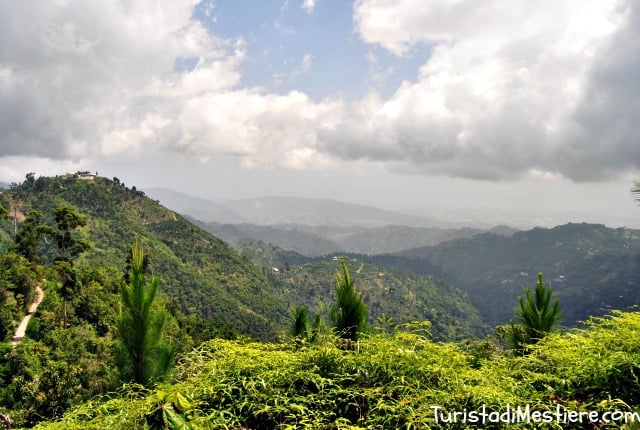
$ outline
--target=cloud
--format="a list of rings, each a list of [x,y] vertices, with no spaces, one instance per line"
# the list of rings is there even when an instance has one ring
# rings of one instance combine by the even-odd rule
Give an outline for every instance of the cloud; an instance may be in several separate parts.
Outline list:
[[[473,178],[500,179],[546,173],[558,174],[577,180],[593,180],[640,166],[640,145],[632,141],[640,130],[638,96],[638,9],[637,2],[566,1],[561,3],[516,1],[508,2],[476,1],[358,0],[354,9],[354,21],[359,35],[366,43],[378,45],[399,56],[410,56],[417,44],[429,45],[431,54],[422,67],[416,82],[405,81],[388,100],[372,98],[353,107],[348,117],[358,119],[344,122],[322,137],[327,149],[345,159],[367,159],[391,162],[415,171]]]
[[[640,22],[638,2],[565,1],[559,2],[440,0],[357,0],[354,7],[354,26],[364,43],[375,82],[383,80],[392,69],[382,69],[372,49],[383,49],[399,57],[418,56],[415,46],[427,46],[429,53],[415,79],[402,82],[391,96],[383,98],[373,90],[360,100],[346,102],[338,97],[313,100],[301,89],[275,95],[257,87],[243,87],[242,65],[248,60],[245,41],[220,39],[194,17],[193,0],[81,1],[27,0],[17,3],[0,3],[0,154],[0,165],[17,159],[54,160],[73,167],[84,160],[142,157],[155,153],[186,154],[201,161],[220,155],[236,157],[247,168],[321,169],[343,160],[371,161],[396,171],[498,180],[517,178],[570,178],[577,181],[595,180],[640,168],[639,123]],[[304,55],[296,73],[305,73],[313,63],[313,51]]]
[[[181,152],[202,160],[222,153],[235,155],[247,166],[282,166],[295,169],[323,165],[329,158],[316,150],[316,129],[332,122],[336,104],[332,102],[315,103],[300,91],[279,95],[265,93],[260,88],[241,88],[239,68],[246,56],[243,41],[217,39],[198,21],[192,18],[194,2],[189,0],[114,2],[109,1],[87,2],[80,0],[61,2],[27,0],[17,5],[0,4],[0,135],[0,160],[8,161],[13,157],[59,160],[65,167],[68,160],[141,157],[156,152]],[[305,54],[297,73],[304,73],[310,67],[312,56]]]
[[[181,128],[178,133],[180,139],[167,141],[177,150],[200,156],[220,154],[236,156],[242,158],[247,167],[269,167],[278,166],[295,169],[321,167],[330,160],[316,151],[317,140],[316,131],[319,127],[330,127],[337,121],[336,114],[339,110],[334,102],[314,103],[305,94],[295,91],[284,95],[266,94],[259,93],[254,90],[241,90],[219,94],[212,94],[190,99],[179,116],[177,123]]]
[[[310,69],[313,61],[313,57],[311,54],[305,53],[307,54],[304,54],[302,59],[300,65],[296,67],[293,71],[291,75],[292,78],[301,75],[306,74]]]
[[[303,2],[301,6],[308,14],[311,14],[313,11],[315,6],[316,0],[303,0]]]
[[[132,125],[147,117],[149,90],[159,83],[175,77],[171,71],[177,58],[198,57],[212,67],[222,58],[222,49],[219,42],[209,36],[199,23],[191,20],[192,1],[151,2],[141,1],[123,3],[103,1],[89,3],[81,1],[55,2],[28,0],[14,5],[3,3],[0,7],[0,70],[3,77],[0,92],[0,130],[5,137],[0,144],[0,155],[38,155],[56,158],[74,156],[77,149],[84,146],[89,152],[94,152],[100,136],[120,128]]]

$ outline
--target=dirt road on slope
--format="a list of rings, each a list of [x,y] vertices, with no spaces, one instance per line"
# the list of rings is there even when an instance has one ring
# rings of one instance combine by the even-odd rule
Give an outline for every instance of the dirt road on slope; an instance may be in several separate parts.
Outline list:
[[[14,347],[21,343],[25,335],[26,329],[31,318],[44,298],[44,291],[39,287],[41,286],[36,286],[35,289],[36,293],[36,297],[34,301],[29,308],[27,315],[23,319],[17,329],[14,335],[11,343]]]

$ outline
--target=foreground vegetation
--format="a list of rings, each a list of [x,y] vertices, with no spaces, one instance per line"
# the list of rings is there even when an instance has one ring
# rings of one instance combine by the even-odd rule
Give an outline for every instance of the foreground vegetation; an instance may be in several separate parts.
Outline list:
[[[402,325],[389,334],[383,333],[362,337],[352,349],[340,349],[331,335],[316,344],[278,343],[214,340],[205,343],[183,358],[169,382],[149,391],[128,385],[109,398],[91,401],[73,410],[58,421],[40,424],[39,429],[171,428],[176,429],[221,428],[283,429],[288,428],[472,428],[638,428],[638,424],[624,423],[623,412],[640,412],[637,406],[640,401],[640,314],[633,312],[592,320],[586,329],[548,336],[530,348],[527,356],[514,356],[499,349],[497,343],[491,342],[491,354],[479,356],[480,344],[466,351],[453,343],[433,343],[425,333],[422,325]],[[559,422],[497,423],[499,414],[527,406],[540,414],[561,411]],[[577,417],[580,412],[603,415],[615,411],[620,421],[606,425],[587,422],[587,415],[582,415],[582,422],[570,422],[570,413]],[[461,414],[455,423],[447,422],[448,412],[486,412],[485,423],[463,423]]]

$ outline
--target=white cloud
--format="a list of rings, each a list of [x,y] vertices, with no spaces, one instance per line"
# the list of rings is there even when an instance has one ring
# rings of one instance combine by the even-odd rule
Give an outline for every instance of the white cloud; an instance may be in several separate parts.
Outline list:
[[[283,95],[263,94],[250,90],[241,90],[218,94],[210,94],[190,99],[182,111],[177,122],[182,128],[179,133],[181,138],[168,144],[175,145],[177,150],[199,155],[214,155],[219,153],[241,157],[247,166],[281,166],[294,169],[320,167],[328,162],[327,157],[316,152],[318,128],[331,128],[337,121],[337,113],[341,108],[334,102],[314,103],[304,93],[294,92]]]
[[[369,101],[351,108],[353,121],[346,121],[324,137],[327,150],[349,159],[363,158],[403,163],[418,171],[476,178],[493,179],[526,175],[531,171],[562,175],[580,180],[598,178],[623,169],[640,168],[640,157],[631,136],[638,134],[638,122],[628,121],[621,125],[620,119],[606,118],[606,112],[593,102],[598,96],[618,88],[611,105],[626,93],[628,100],[616,110],[638,119],[640,107],[631,100],[640,96],[635,77],[640,72],[637,61],[638,7],[632,2],[570,1],[559,2],[434,0],[358,0],[355,5],[354,18],[357,31],[365,42],[379,45],[399,56],[412,55],[412,48],[418,44],[427,44],[432,52],[414,82],[404,82],[388,100]],[[596,134],[585,118],[587,105],[595,108],[602,128]],[[611,69],[604,75],[612,77],[617,72],[629,79],[598,79],[598,69]],[[340,135],[349,136],[349,143],[337,140]],[[622,34],[624,42],[614,42]],[[596,80],[600,86],[594,90]]]
[[[28,0],[15,5],[0,5],[0,133],[5,137],[0,144],[0,156],[14,156],[56,160],[84,160],[103,157],[134,157],[161,151],[184,152],[201,159],[221,154],[234,154],[247,165],[309,168],[324,165],[329,159],[316,151],[318,129],[330,124],[339,103],[328,102],[316,103],[300,92],[277,95],[239,86],[241,76],[238,68],[245,58],[244,42],[217,39],[192,17],[194,2],[190,0],[138,1],[122,3],[106,1],[88,3],[80,0],[61,2]],[[312,57],[306,54],[296,73],[305,73],[311,65]],[[181,60],[193,64],[193,68],[176,67]],[[24,21],[33,23],[23,28]]]
[[[54,176],[59,174],[84,170],[86,165],[82,159],[74,162],[69,160],[54,160],[44,157],[6,156],[0,158],[0,164],[2,172],[2,181],[19,183],[23,181],[27,172],[34,172],[39,176]]]
[[[303,2],[301,6],[308,14],[311,14],[313,11],[315,6],[316,0],[303,0]]]
[[[311,54],[305,53],[307,54],[304,54],[300,64],[294,69],[292,73],[292,77],[297,77],[295,76],[306,74],[310,69],[313,61],[313,57]]]
[[[64,160],[72,166],[90,159],[130,157],[156,153],[184,153],[200,160],[229,154],[248,167],[302,169],[329,167],[336,159],[376,161],[396,170],[471,178],[499,179],[516,177],[594,179],[640,167],[639,131],[640,7],[638,2],[567,1],[559,2],[440,0],[357,0],[354,9],[354,24],[362,40],[400,56],[415,56],[415,45],[428,45],[430,53],[413,81],[403,81],[388,99],[374,93],[348,104],[339,99],[313,100],[300,90],[277,95],[258,88],[242,88],[241,66],[247,57],[243,40],[220,40],[193,17],[193,0],[138,0],[127,2],[69,0],[65,2],[27,0],[0,4],[0,150],[0,165],[17,157],[32,157],[36,160]],[[376,83],[381,83],[393,70],[382,67],[371,50],[368,59]],[[312,52],[305,54],[294,74],[306,73],[313,63]],[[316,2],[307,2],[309,12]]]

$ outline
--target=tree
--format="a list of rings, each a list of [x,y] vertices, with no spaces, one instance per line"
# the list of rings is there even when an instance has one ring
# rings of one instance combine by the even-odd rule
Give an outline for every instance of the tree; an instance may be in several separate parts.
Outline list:
[[[44,234],[52,236],[55,240],[57,251],[57,255],[54,261],[54,265],[60,277],[59,289],[63,299],[63,327],[67,328],[67,302],[80,288],[73,264],[73,259],[83,252],[89,249],[90,245],[85,239],[77,238],[72,234],[75,229],[86,225],[86,217],[78,213],[73,209],[68,206],[59,206],[54,212],[57,228],[57,230],[46,226],[40,228]]]
[[[86,217],[78,213],[73,209],[68,206],[61,206],[55,209],[55,218],[58,230],[55,234],[59,260],[70,260],[90,248],[89,244],[86,240],[73,237],[72,233],[75,229],[86,225]]]
[[[15,242],[12,248],[19,254],[27,258],[32,263],[39,264],[39,256],[37,250],[38,246],[43,235],[50,232],[51,228],[41,223],[43,217],[43,213],[37,210],[31,210],[28,214],[15,236]]]
[[[524,346],[536,343],[559,326],[561,315],[559,308],[559,299],[552,299],[553,291],[550,285],[544,285],[543,280],[543,274],[539,272],[535,290],[535,298],[531,294],[530,287],[525,284],[525,297],[519,296],[519,302],[520,308],[516,311],[520,321],[518,326],[511,320],[510,339],[513,349],[522,350]]]
[[[363,293],[357,291],[351,279],[346,263],[341,261],[342,273],[336,272],[336,304],[331,310],[331,318],[336,331],[341,338],[353,341],[357,341],[360,334],[366,330],[367,312],[367,307],[363,301]]]
[[[128,379],[139,384],[148,385],[154,381],[161,379],[165,376],[172,364],[174,352],[173,348],[164,338],[164,330],[168,314],[164,306],[154,306],[159,280],[156,276],[151,276],[147,284],[144,268],[144,253],[142,245],[136,237],[131,248],[131,267],[128,284],[122,283],[121,290],[121,310],[117,322],[118,335],[122,351],[119,366],[123,379]]]
[[[295,308],[292,313],[292,322],[290,330],[291,335],[299,339],[307,339],[310,333],[308,312],[305,306],[301,306]]]

